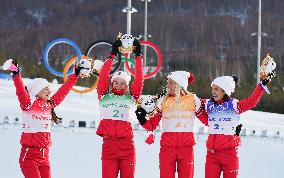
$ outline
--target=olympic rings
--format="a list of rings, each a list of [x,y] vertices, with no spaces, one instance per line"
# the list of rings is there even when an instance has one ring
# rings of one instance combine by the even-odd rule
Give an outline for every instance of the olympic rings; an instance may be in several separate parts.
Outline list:
[[[91,58],[89,55],[91,54],[91,50],[98,46],[103,47],[100,45],[107,45],[109,50],[110,51],[103,51],[103,53],[100,53],[100,51],[97,51],[93,54],[98,55],[104,54],[106,56],[101,56],[95,57],[95,59],[99,58],[99,60],[102,60],[107,58],[110,52],[112,44],[108,41],[104,41],[104,40],[94,42],[88,47],[84,56],[83,57],[80,49],[76,43],[70,40],[64,38],[60,38],[50,42],[45,49],[44,52],[43,58],[45,67],[53,74],[60,77],[64,77],[63,78],[66,83],[67,77],[70,73],[71,75],[72,71],[68,71],[71,65],[76,61],[80,62],[81,58],[86,59]],[[65,43],[72,46],[72,47],[76,50],[77,56],[68,61],[64,67],[64,68],[63,72],[59,72],[53,69],[49,64],[48,58],[48,54],[51,48],[56,45],[61,43]],[[116,71],[117,71],[120,66],[122,59],[125,63],[126,69],[133,75],[135,75],[135,71],[131,68],[129,63],[134,64],[134,58],[129,55],[125,55],[123,58],[120,53],[119,54],[114,60],[113,69],[112,67],[111,74],[112,74]],[[153,49],[156,54],[157,54],[158,62],[157,66],[154,71],[151,72],[144,75],[145,80],[146,79],[151,77],[157,73],[161,67],[162,63],[162,55],[160,50],[158,46],[148,41],[140,41],[141,45],[147,46]],[[96,82],[89,88],[82,90],[77,89],[72,87],[72,91],[82,94],[90,92],[95,89],[96,89],[98,81],[97,79]],[[99,73],[94,73],[98,76],[99,76]]]
[[[72,64],[74,64],[75,61],[77,61],[77,57],[78,56],[72,58],[72,59],[68,61],[64,67],[63,74],[63,79],[65,83],[67,79],[67,72]],[[88,93],[94,90],[95,89],[96,89],[98,81],[97,79],[96,82],[89,88],[83,89],[85,90],[80,90],[73,87],[72,90],[73,91],[77,93],[82,94]],[[88,57],[87,56],[83,56],[82,54],[81,59],[88,59]]]
[[[144,75],[144,79],[150,78],[151,77],[157,73],[160,69],[162,64],[162,54],[158,46],[151,42],[147,41],[140,41],[141,45],[145,45],[152,48],[155,52],[156,53],[158,58],[158,62],[157,67],[153,71],[149,73]],[[135,75],[135,71],[131,69],[131,68],[128,62],[126,60],[125,64],[127,65],[125,65],[128,71],[133,75]]]
[[[62,43],[66,43],[72,46],[76,51],[78,59],[77,60],[79,63],[82,53],[81,55],[81,51],[78,45],[74,42],[68,39],[64,38],[59,38],[55,40],[54,40],[49,43],[48,44],[44,51],[43,58],[44,64],[48,71],[57,76],[62,77],[63,77],[63,73],[57,71],[50,66],[48,60],[48,54],[51,48],[56,45]],[[69,75],[73,72],[71,71],[67,73]]]
[[[85,56],[98,60],[103,60],[107,59],[109,54],[110,54],[112,46],[112,43],[110,41],[104,40],[101,40],[93,42],[87,47],[85,54]],[[117,57],[114,59],[114,63],[112,68],[110,72],[110,75],[117,71],[121,64],[122,57],[120,52]],[[96,47],[101,46],[102,48],[103,44],[105,46],[109,46],[109,50],[107,51],[104,49],[96,49],[96,51],[93,50],[95,50]],[[100,75],[95,71],[94,74],[98,76]],[[91,52],[94,51],[93,53],[94,53],[94,56],[92,56]]]
[[[145,80],[146,79],[151,77],[157,73],[160,69],[162,64],[162,54],[158,46],[148,41],[140,41],[141,45],[146,46],[147,46],[153,49],[156,54],[157,54],[158,62],[157,66],[154,71],[151,72],[144,75]],[[132,64],[134,64],[134,59],[129,56],[131,55],[128,54],[123,57],[122,58],[119,54],[118,57],[113,60],[118,62],[116,63],[115,63],[112,70],[111,69],[111,74],[112,74],[119,69],[117,68],[119,67],[121,62],[119,61],[124,61],[125,63],[126,69],[133,75],[135,75],[135,71],[132,69],[131,68],[129,62]],[[102,45],[108,45],[111,50],[111,48],[112,44],[109,41],[105,40],[102,40],[91,43],[91,44],[86,50],[85,55],[89,57],[90,57],[91,51],[94,50],[95,47]],[[97,75],[99,75],[100,74],[94,73]],[[97,53],[95,52],[94,52],[95,54]]]
[[[133,58],[129,57],[132,55],[130,54],[124,54],[124,57],[122,59],[124,60],[122,61],[129,62],[134,65],[135,64],[134,60],[136,60],[132,57]],[[116,58],[115,59],[116,61]]]

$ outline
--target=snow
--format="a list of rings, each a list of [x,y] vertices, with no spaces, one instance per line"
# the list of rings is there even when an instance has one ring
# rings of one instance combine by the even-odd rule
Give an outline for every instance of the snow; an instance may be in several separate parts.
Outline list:
[[[53,146],[51,149],[50,156],[53,178],[76,178],[80,177],[85,178],[97,178],[101,177],[101,153],[102,139],[95,134],[95,128],[83,128],[78,128],[78,121],[86,121],[88,127],[92,121],[98,122],[98,102],[96,92],[82,95],[71,92],[60,106],[56,109],[57,115],[64,118],[64,124],[60,127],[54,127],[52,136],[53,140]],[[284,133],[284,115],[272,113],[252,111],[249,111],[241,115],[242,123],[247,131],[246,136],[242,137],[242,145],[239,150],[240,162],[239,178],[265,178],[269,177],[274,178],[281,177],[282,162],[284,159],[284,138],[282,134]],[[19,167],[18,160],[20,149],[19,143],[20,135],[19,125],[14,124],[14,118],[21,118],[21,113],[17,99],[15,95],[15,89],[11,80],[6,80],[0,79],[0,139],[1,143],[0,150],[0,178],[23,178]],[[155,178],[159,177],[159,148],[160,132],[156,133],[155,143],[149,146],[144,141],[146,133],[140,126],[140,129],[135,131],[134,141],[135,141],[137,157],[135,178],[140,178],[144,177]],[[197,143],[195,147],[195,178],[203,178],[206,152],[205,141],[206,143],[207,134],[198,134],[202,124],[196,120],[196,133]],[[75,120],[76,124],[75,128],[68,127],[71,120]],[[3,124],[5,115],[9,117],[9,124]],[[53,84],[51,90],[56,91],[59,85]],[[266,129],[268,135],[262,135]],[[26,84],[29,79],[23,79]],[[251,134],[254,129],[256,134]],[[275,132],[279,132],[278,136]]]

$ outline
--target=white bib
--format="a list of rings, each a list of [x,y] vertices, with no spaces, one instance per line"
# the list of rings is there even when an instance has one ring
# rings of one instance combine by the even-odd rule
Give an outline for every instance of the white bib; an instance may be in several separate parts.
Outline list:
[[[121,96],[119,96],[111,93],[106,95],[101,99],[99,107],[100,111],[100,119],[109,119],[116,120],[129,121],[132,114],[130,113],[134,112],[133,108],[134,104],[133,100],[131,96],[126,94]]]
[[[47,113],[40,112],[40,116],[38,113],[34,112],[29,112],[23,111],[22,114],[22,120],[23,118],[22,126],[22,130],[24,133],[28,133],[45,132],[50,132],[51,130],[51,122],[52,124],[51,117],[51,113],[49,112],[45,112]]]
[[[207,100],[206,107],[205,107],[208,114],[208,126],[209,124],[208,130],[209,134],[219,134],[230,135],[234,135],[236,131],[236,127],[240,124],[240,119],[239,114],[236,113],[236,108],[235,110],[236,105],[234,99],[230,99],[222,104],[216,105],[213,101]]]
[[[212,119],[208,121],[209,125],[208,130],[209,134],[220,134],[229,135],[233,135],[235,134],[236,126],[240,125],[238,120],[231,117],[221,117],[219,118],[210,118]]]
[[[130,107],[127,105],[122,104],[118,101],[117,103],[114,103],[114,105],[110,105],[106,107],[101,107],[100,105],[100,118],[103,119],[108,119],[117,120],[128,121],[129,119],[129,113]]]
[[[165,132],[193,132],[194,128],[194,121],[195,113],[193,112],[178,111],[174,112],[163,112],[162,121],[162,131]]]

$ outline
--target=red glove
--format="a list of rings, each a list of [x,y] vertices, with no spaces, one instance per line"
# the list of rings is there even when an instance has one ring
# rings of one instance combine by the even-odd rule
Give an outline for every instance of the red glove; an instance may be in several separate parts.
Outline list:
[[[155,134],[154,136],[153,132],[148,132],[147,136],[145,140],[146,143],[150,145],[150,144],[154,143],[155,138]]]

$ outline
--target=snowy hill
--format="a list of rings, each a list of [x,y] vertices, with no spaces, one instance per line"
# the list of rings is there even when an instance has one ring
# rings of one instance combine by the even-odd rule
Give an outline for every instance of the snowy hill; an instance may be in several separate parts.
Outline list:
[[[79,121],[85,121],[88,127],[90,127],[93,120],[98,125],[98,102],[96,92],[82,95],[71,92],[64,101],[57,109],[57,114],[65,119],[62,127],[57,127],[53,128],[53,146],[50,154],[53,178],[101,178],[101,149],[102,139],[95,134],[95,128],[80,128],[78,126]],[[240,149],[240,178],[275,178],[282,177],[281,171],[284,158],[284,138],[282,134],[284,133],[284,115],[264,112],[249,111],[240,116],[244,125],[242,142]],[[12,80],[0,80],[0,139],[1,143],[0,152],[0,178],[19,178],[23,177],[20,171],[18,163],[18,158],[20,150],[19,138],[20,134],[18,122],[14,118],[20,118],[21,114]],[[137,155],[136,178],[155,178],[159,177],[159,146],[160,132],[156,133],[156,142],[149,147],[144,141],[146,133],[143,129],[139,128],[135,133],[135,140]],[[195,147],[195,177],[200,178],[204,177],[204,167],[206,151],[205,146],[205,142],[207,137],[206,130],[199,121],[196,121],[196,133],[197,143]],[[75,127],[68,127],[73,119],[75,122]],[[51,85],[54,92],[60,86],[56,85]],[[29,78],[24,81],[28,82]]]

